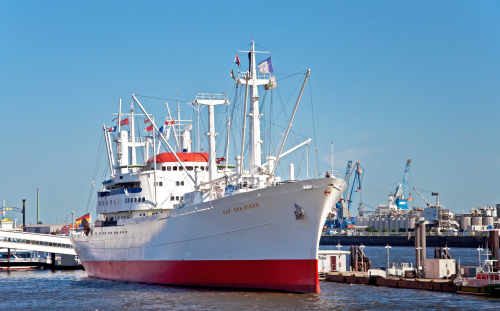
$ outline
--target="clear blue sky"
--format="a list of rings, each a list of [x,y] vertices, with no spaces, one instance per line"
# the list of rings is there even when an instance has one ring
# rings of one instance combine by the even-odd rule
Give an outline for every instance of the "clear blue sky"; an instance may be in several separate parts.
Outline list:
[[[197,92],[231,92],[232,85],[229,73],[236,50],[255,40],[262,47],[271,50],[276,73],[292,73],[311,68],[311,89],[306,90],[293,130],[312,139],[311,94],[314,107],[316,131],[320,170],[329,168],[330,141],[334,142],[334,163],[337,170],[344,171],[347,160],[360,161],[365,169],[362,200],[371,205],[386,202],[387,196],[402,179],[406,159],[413,158],[411,186],[440,192],[442,204],[454,211],[468,210],[475,205],[500,203],[499,176],[500,25],[500,1],[326,1],[322,2],[286,1],[217,2],[209,1],[1,1],[0,6],[0,91],[1,112],[0,195],[11,206],[20,206],[22,197],[28,200],[28,221],[35,222],[36,187],[41,190],[42,221],[61,219],[74,210],[79,215],[85,212],[103,123],[110,125],[120,97],[128,104],[132,93],[175,99],[177,87],[181,100],[192,100]],[[293,94],[286,111],[290,112],[296,93],[292,92],[301,78],[296,76],[279,83],[284,103]],[[156,115],[164,115],[164,101],[145,100],[145,105]],[[9,218],[21,218],[20,214],[8,213]],[[311,147],[311,168],[316,161]]]

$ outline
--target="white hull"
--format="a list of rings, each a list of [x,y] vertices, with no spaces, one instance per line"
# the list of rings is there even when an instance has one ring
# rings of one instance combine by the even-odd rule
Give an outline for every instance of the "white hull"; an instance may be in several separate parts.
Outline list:
[[[118,226],[108,227],[96,227],[90,236],[72,236],[74,248],[90,276],[126,280],[145,281],[137,273],[127,274],[110,275],[102,265],[92,266],[99,262],[116,263],[155,261],[165,262],[174,261],[223,261],[308,260],[317,263],[317,251],[322,228],[327,216],[345,190],[346,185],[342,179],[332,178],[324,178],[284,184],[234,195],[152,216],[118,221]],[[295,217],[295,203],[303,209],[304,215],[300,220]],[[204,282],[171,282],[177,284],[193,284],[204,285]],[[232,286],[215,282],[215,286]],[[143,267],[146,273],[148,267],[145,263]],[[167,280],[158,283],[172,283]],[[317,280],[317,269],[314,274]]]

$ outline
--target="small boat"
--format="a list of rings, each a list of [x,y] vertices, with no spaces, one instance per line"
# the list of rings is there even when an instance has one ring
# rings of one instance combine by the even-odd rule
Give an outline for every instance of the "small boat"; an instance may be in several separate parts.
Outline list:
[[[485,264],[483,269],[488,271],[478,271],[476,274],[476,278],[469,278],[471,279],[464,278],[460,280],[457,286],[457,293],[461,294],[480,295],[485,296],[500,297],[500,272],[493,272],[492,269],[494,260],[485,260]]]

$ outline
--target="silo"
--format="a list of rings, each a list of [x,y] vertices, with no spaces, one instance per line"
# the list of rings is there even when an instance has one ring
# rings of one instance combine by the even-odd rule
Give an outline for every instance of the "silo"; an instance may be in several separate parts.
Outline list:
[[[483,226],[492,226],[493,228],[493,217],[489,216],[485,216],[487,217],[483,217]]]
[[[407,229],[414,229],[415,227],[415,219],[414,217],[410,217],[409,219],[408,217],[408,225]]]
[[[395,222],[395,226],[392,228],[397,230],[395,231],[399,231],[399,230],[401,227],[401,219],[402,219],[401,217],[397,217]]]
[[[379,230],[383,231],[383,229],[389,229],[389,223],[390,219],[389,217],[385,217],[383,220],[382,224],[382,228]]]
[[[378,229],[380,230],[381,225],[381,221],[379,217],[376,217],[375,220],[375,224],[374,229]]]
[[[489,207],[486,207],[483,213],[484,216],[492,216],[492,215],[491,211]]]
[[[370,219],[369,217],[369,222],[368,226],[373,228],[374,230],[375,228],[375,219],[376,218],[372,217]]]
[[[495,207],[491,207],[491,216],[494,217],[498,217],[497,210]]]
[[[470,227],[471,225],[471,217],[462,215],[464,216],[461,217],[460,226],[462,230],[463,228],[463,231],[466,231],[469,225]]]
[[[482,224],[482,217],[478,216],[474,216],[473,218],[472,216],[472,226],[481,226]]]

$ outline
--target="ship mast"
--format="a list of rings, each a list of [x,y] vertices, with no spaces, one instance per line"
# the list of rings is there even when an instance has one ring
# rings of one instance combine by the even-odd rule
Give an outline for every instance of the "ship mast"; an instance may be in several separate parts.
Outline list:
[[[252,48],[250,53],[251,57],[250,68],[250,80],[251,90],[250,94],[251,100],[249,118],[250,116],[249,132],[250,130],[249,137],[250,141],[249,152],[249,171],[250,175],[258,174],[259,167],[261,166],[261,148],[262,142],[260,138],[260,125],[259,102],[257,78],[256,70],[255,51],[255,44],[253,39],[252,42]]]
[[[271,53],[267,52],[255,51],[255,43],[252,39],[251,50],[249,51],[244,51],[238,50],[238,52],[244,52],[249,53],[249,60],[250,64],[249,68],[249,72],[240,72],[236,83],[243,85],[247,83],[250,89],[250,108],[248,116],[250,118],[249,123],[249,174],[253,177],[259,174],[259,169],[262,165],[261,160],[261,147],[262,145],[260,125],[260,117],[262,117],[259,111],[259,103],[258,86],[268,84],[269,82],[270,75],[262,74],[257,75],[257,69],[255,55],[257,53]],[[248,74],[249,78],[247,80],[246,78]]]

